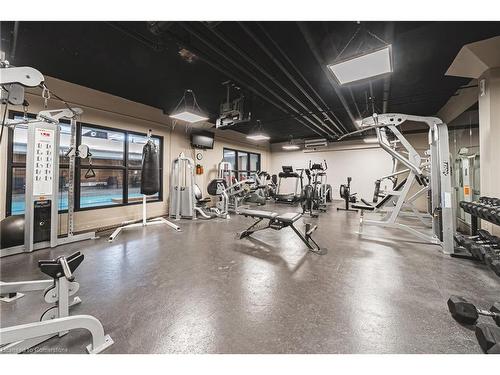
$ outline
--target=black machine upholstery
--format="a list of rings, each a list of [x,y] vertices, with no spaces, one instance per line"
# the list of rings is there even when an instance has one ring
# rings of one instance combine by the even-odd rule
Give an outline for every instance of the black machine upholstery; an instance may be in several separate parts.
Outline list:
[[[381,207],[390,200],[393,196],[394,195],[388,194],[382,199],[382,200],[375,205],[373,205],[366,201],[365,199],[361,198],[361,201],[365,204],[363,205],[357,204],[353,204],[352,207],[358,209],[370,211],[373,211]],[[406,183],[407,179],[406,178],[400,182],[395,188],[394,191],[398,191],[401,190],[405,183]]]
[[[71,255],[67,257],[60,257],[55,259],[47,260],[41,260],[37,262],[41,271],[42,272],[55,279],[63,276],[65,272],[61,263],[61,259],[65,258],[68,266],[71,273],[75,271],[84,259],[84,255],[79,252],[76,252]]]

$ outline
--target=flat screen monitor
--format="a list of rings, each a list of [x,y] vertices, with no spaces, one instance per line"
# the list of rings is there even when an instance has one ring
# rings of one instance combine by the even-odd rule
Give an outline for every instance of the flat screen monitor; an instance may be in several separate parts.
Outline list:
[[[197,132],[193,132],[191,135],[191,143],[192,147],[200,149],[213,149],[214,141],[214,134],[210,132],[206,131],[199,131]]]

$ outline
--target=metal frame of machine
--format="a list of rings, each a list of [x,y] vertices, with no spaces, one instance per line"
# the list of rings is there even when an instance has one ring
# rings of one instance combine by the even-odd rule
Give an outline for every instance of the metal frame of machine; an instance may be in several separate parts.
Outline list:
[[[90,315],[80,315],[70,316],[70,307],[81,303],[81,299],[75,296],[70,303],[70,298],[78,292],[79,284],[75,281],[72,273],[83,260],[84,256],[78,252],[68,257],[60,257],[54,260],[39,261],[39,267],[51,272],[53,279],[12,282],[0,282],[0,295],[3,302],[12,302],[24,296],[21,292],[44,291],[44,300],[48,303],[54,303],[55,305],[43,313],[39,321],[31,323],[0,328],[0,353],[21,353],[55,336],[61,337],[67,334],[70,330],[85,329],[90,332],[92,342],[86,348],[88,353],[100,353],[114,343],[111,337],[105,334],[101,322],[96,318]]]
[[[67,237],[58,238],[59,220],[59,182],[57,176],[59,176],[59,146],[60,132],[59,119],[66,118],[71,120],[71,143],[70,150],[76,150],[76,116],[81,114],[82,110],[78,108],[61,109],[41,111],[35,120],[8,121],[9,126],[28,123],[28,136],[27,145],[26,168],[25,217],[24,244],[0,250],[0,257],[11,255],[23,252],[31,252],[35,250],[88,239],[96,239],[95,232],[90,232],[74,235],[74,187],[75,183],[74,168],[77,152],[70,153],[68,199],[67,230]],[[39,241],[35,232],[35,223],[50,220],[50,240]]]
[[[204,204],[208,200],[202,200],[202,195],[201,191],[195,182],[195,161],[191,158],[187,157],[182,153],[172,161],[170,184],[169,216],[175,220],[186,219],[196,220],[198,215],[203,219],[221,218],[228,219],[229,201],[229,195],[226,185],[226,181],[222,179],[215,179],[210,182],[207,190],[211,196],[219,197],[215,207],[205,207]]]
[[[26,163],[25,222],[23,245],[0,249],[0,257],[26,252],[31,252],[38,249],[57,246],[63,244],[95,238],[95,233],[91,232],[75,235],[74,230],[74,187],[75,183],[74,170],[76,158],[81,156],[76,151],[76,117],[82,114],[81,108],[69,108],[62,109],[40,111],[35,120],[24,119],[20,121],[8,121],[6,126],[11,127],[21,124],[28,124],[28,133]],[[71,140],[70,151],[66,156],[70,157],[69,174],[67,229],[67,237],[58,238],[59,220],[59,150],[60,128],[59,120],[63,118],[71,119]],[[8,85],[10,90],[18,92],[19,96],[13,102],[8,96],[6,100],[9,104],[18,105],[24,103],[24,87],[43,87],[42,97],[46,100],[51,97],[48,89],[43,85],[44,77],[40,72],[30,67],[9,67],[8,63],[3,62],[0,68],[0,86],[4,87]],[[39,232],[35,232],[36,222],[44,223],[50,219],[50,229],[49,240],[38,240]]]
[[[364,225],[373,225],[396,228],[406,231],[427,242],[440,245],[444,254],[452,254],[454,250],[453,236],[454,232],[454,221],[450,163],[447,125],[438,118],[417,116],[402,114],[376,114],[362,120],[363,128],[340,138],[370,130],[375,130],[380,147],[400,163],[405,166],[408,171],[408,175],[398,191],[389,192],[390,198],[385,200],[382,205],[376,208],[382,208],[386,215],[380,220],[366,220],[362,211],[360,223],[360,232]],[[428,135],[429,149],[428,154],[429,160],[423,159],[398,129],[406,121],[425,123],[429,129]],[[430,211],[432,234],[427,234],[411,226],[397,222],[398,218],[410,216],[403,208],[409,208],[411,214],[422,222],[426,223],[426,217],[419,212],[413,204],[417,198],[430,191]],[[404,150],[403,152],[397,151],[391,144],[387,136],[388,131],[397,138]],[[414,194],[409,196],[410,189],[418,181],[422,187]],[[354,205],[355,208],[374,210],[375,206],[366,206]]]

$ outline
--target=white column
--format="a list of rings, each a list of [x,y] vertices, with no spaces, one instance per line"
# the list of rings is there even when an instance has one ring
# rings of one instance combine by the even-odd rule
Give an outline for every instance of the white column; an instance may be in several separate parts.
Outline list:
[[[480,154],[480,190],[482,196],[500,197],[500,67],[488,69],[479,79],[479,114]],[[496,235],[500,235],[500,227],[494,225],[483,221],[482,226],[485,229],[491,231]]]

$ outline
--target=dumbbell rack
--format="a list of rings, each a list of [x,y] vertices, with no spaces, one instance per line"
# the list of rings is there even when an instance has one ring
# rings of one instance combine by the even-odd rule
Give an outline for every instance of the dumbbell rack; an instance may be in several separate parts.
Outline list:
[[[487,221],[493,224],[498,225],[498,222],[495,222],[485,215],[471,209],[469,208],[472,206],[482,206],[481,203],[469,202],[462,201],[461,203],[460,201],[460,207],[467,213],[471,215],[471,235],[477,235],[477,233],[479,226],[479,219]]]
[[[473,202],[461,201],[459,205],[465,212],[471,215],[471,236],[477,236],[481,232],[479,229],[479,219],[484,220],[495,225],[500,225],[500,198],[481,197],[478,202]],[[460,252],[457,252],[451,256],[459,258],[464,258],[474,260],[484,261],[483,257],[478,257],[473,254]],[[498,261],[496,261],[497,265],[493,266],[487,262],[486,263],[499,277],[500,275],[498,265]]]

